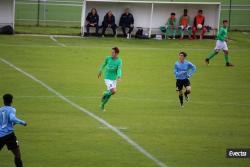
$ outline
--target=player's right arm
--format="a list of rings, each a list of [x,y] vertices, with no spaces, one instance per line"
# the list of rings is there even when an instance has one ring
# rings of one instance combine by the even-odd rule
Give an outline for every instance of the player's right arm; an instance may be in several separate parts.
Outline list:
[[[20,124],[25,126],[28,124],[26,122],[17,118],[15,114],[15,111],[11,111],[9,117],[10,117],[10,121],[15,124]]]
[[[98,75],[98,78],[100,78],[103,70],[107,64],[108,58],[108,56],[104,61],[100,68]]]

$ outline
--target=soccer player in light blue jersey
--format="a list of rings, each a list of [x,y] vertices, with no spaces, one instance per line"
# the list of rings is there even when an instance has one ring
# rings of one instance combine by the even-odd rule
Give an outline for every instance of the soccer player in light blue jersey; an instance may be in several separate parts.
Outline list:
[[[14,159],[16,167],[23,167],[23,164],[21,159],[21,155],[17,139],[14,133],[14,125],[16,124],[20,124],[25,126],[28,124],[24,121],[19,119],[15,116],[16,110],[16,109],[11,106],[13,100],[13,96],[10,94],[5,94],[3,97],[4,102],[4,106],[0,108],[0,152],[5,145],[6,145],[9,151],[10,150],[14,155],[15,159]]]
[[[179,93],[179,98],[181,106],[182,107],[184,107],[183,102],[183,86],[186,89],[184,93],[186,101],[188,102],[189,100],[189,96],[188,96],[191,92],[191,85],[189,79],[193,74],[196,70],[196,66],[190,62],[186,60],[187,54],[184,52],[180,52],[179,55],[179,59],[175,64],[174,69],[174,73],[176,77],[176,91],[180,92]]]

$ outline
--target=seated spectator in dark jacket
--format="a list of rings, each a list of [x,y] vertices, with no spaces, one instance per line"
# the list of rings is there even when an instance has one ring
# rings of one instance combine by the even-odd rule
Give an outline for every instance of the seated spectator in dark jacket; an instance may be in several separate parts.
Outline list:
[[[113,30],[113,34],[115,37],[116,33],[116,29],[117,27],[115,23],[115,17],[112,12],[111,9],[104,17],[104,19],[102,23],[102,36],[106,35],[105,34],[105,32],[107,28],[111,28]]]
[[[89,28],[91,27],[95,27],[96,29],[96,35],[98,35],[98,31],[99,27],[98,22],[99,24],[99,17],[97,13],[97,11],[94,7],[93,9],[92,7],[91,12],[88,13],[86,20],[87,24],[86,27],[87,31],[87,35],[89,35]]]
[[[120,19],[119,26],[121,26],[122,27],[123,35],[128,37],[129,38],[132,31],[133,31],[134,25],[134,19],[132,14],[130,12],[129,14],[129,9],[127,9],[129,8],[125,9],[125,13],[123,13]],[[130,28],[129,29],[128,33],[126,33],[126,28]]]

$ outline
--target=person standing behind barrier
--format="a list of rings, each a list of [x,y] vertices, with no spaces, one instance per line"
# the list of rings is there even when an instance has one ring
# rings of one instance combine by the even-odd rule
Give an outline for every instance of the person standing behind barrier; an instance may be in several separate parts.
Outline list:
[[[104,17],[104,19],[102,23],[102,36],[104,37],[106,29],[109,28],[111,28],[113,31],[113,36],[117,35],[116,34],[116,29],[117,27],[115,23],[115,17],[110,9],[108,12]]]
[[[93,9],[92,7],[91,12],[89,12],[86,18],[87,23],[86,27],[87,31],[87,36],[89,36],[89,31],[90,27],[95,27],[96,29],[96,36],[98,36],[99,24],[98,26],[99,20],[99,14],[98,16],[97,11],[94,7]]]
[[[173,38],[172,39],[175,39],[176,33],[176,20],[175,13],[171,13],[171,15],[168,19],[166,26],[166,38],[171,39],[170,36],[169,38],[170,32],[171,29],[173,33]]]
[[[181,26],[179,26],[181,37],[180,35],[180,39],[181,41],[184,37],[184,33],[185,31],[188,32],[189,38],[191,40],[192,40],[192,36],[191,38],[192,33],[192,29],[190,25],[191,20],[189,16],[188,15],[188,10],[186,9],[184,9],[184,14],[180,17],[179,24]]]
[[[124,13],[122,14],[120,19],[119,26],[123,27],[122,28],[123,34],[125,38],[127,36],[128,39],[131,38],[131,32],[133,31],[134,25],[134,18],[132,14],[128,12],[130,11],[128,10],[130,9],[126,8]],[[130,28],[129,29],[128,33],[126,33],[126,28]]]
[[[204,36],[204,35],[207,30],[204,25],[205,21],[205,17],[201,14],[203,14],[203,12],[204,11],[200,10],[199,9],[198,14],[199,15],[195,16],[194,20],[193,29],[192,27],[193,33],[193,38],[196,39],[196,31],[198,30],[202,31],[200,33],[200,40],[202,40]]]

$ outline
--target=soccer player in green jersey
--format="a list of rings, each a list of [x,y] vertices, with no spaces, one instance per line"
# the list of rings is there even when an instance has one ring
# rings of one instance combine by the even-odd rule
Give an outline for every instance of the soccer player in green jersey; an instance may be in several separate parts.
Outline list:
[[[105,67],[106,67],[105,75],[104,76],[104,80],[107,87],[107,91],[104,92],[101,102],[101,106],[100,106],[102,111],[106,111],[104,109],[105,104],[107,103],[111,96],[115,94],[116,92],[116,86],[117,80],[120,81],[121,81],[121,77],[122,73],[121,71],[122,61],[118,56],[119,52],[119,50],[117,47],[113,47],[115,48],[112,48],[111,56],[106,57],[106,58],[100,69],[98,76],[98,78],[100,78]]]
[[[209,55],[205,60],[205,63],[208,64],[209,64],[210,60],[218,54],[220,50],[223,50],[224,52],[226,64],[227,67],[231,67],[234,65],[230,63],[229,60],[228,52],[227,39],[228,30],[227,29],[228,25],[228,21],[227,20],[223,20],[223,26],[220,28],[218,33],[217,34],[217,38],[216,47],[214,48],[214,52],[210,54]]]

